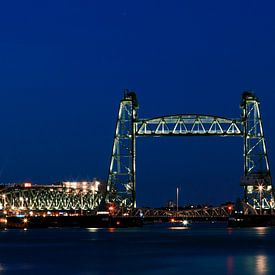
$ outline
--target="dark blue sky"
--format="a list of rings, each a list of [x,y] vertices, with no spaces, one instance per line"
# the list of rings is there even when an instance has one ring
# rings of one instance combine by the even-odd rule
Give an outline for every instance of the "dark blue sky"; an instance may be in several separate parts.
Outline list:
[[[123,89],[128,88],[136,91],[140,105],[139,116],[144,117],[183,113],[204,113],[237,118],[240,114],[239,104],[242,91],[249,89],[254,90],[261,100],[262,113],[272,171],[275,167],[275,127],[273,123],[275,100],[275,1],[181,1],[67,1],[1,1],[0,8],[0,156],[0,182],[18,182],[29,180],[39,183],[46,183],[66,179],[107,178],[108,168],[119,101],[123,94]],[[216,203],[234,199],[240,194],[239,179],[242,174],[242,138],[179,138],[139,139],[137,146],[137,187],[138,205],[161,205],[170,199],[174,199],[176,186],[181,186],[181,203],[206,202]]]

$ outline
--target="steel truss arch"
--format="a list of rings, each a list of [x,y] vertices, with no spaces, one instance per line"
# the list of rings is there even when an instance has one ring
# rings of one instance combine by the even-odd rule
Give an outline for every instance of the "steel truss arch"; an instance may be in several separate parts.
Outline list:
[[[136,121],[136,136],[158,136],[162,135],[167,136],[243,136],[242,121],[239,119],[230,119],[222,117],[208,115],[198,114],[181,114],[179,115],[175,115],[165,116],[148,119],[144,119]]]
[[[2,210],[15,211],[41,211],[43,210],[48,211],[52,211],[89,210],[93,210],[98,208],[102,199],[102,193],[88,190],[76,190],[59,187],[43,186],[38,186],[30,188],[10,187],[5,188],[0,191],[0,206]]]

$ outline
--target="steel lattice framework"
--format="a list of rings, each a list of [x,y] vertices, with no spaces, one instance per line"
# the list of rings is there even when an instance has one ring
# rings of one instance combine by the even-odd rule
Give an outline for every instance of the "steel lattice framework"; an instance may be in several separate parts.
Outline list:
[[[135,136],[136,132],[136,124],[135,124],[138,106],[136,96],[134,93],[126,93],[123,100],[120,103],[118,116],[114,139],[112,154],[107,184],[106,201],[115,203],[121,207],[126,207],[127,209],[129,205],[136,207],[136,184],[135,162],[136,156],[136,140]]]
[[[211,136],[215,135],[217,136],[242,135],[241,126],[241,120],[233,119],[228,119],[220,117],[215,117],[207,115],[178,115],[163,117],[156,118],[145,120],[136,121],[136,136],[202,136]]]
[[[272,184],[267,152],[259,106],[259,101],[253,93],[249,92],[243,93],[241,102],[242,116],[238,119],[233,119],[216,116],[196,114],[183,114],[159,117],[148,119],[139,119],[137,115],[138,106],[136,93],[127,91],[120,103],[113,146],[112,154],[107,184],[106,203],[112,202],[121,207],[130,209],[136,207],[136,171],[135,167],[136,157],[136,138],[144,136],[154,137],[167,136],[236,136],[243,137],[244,143],[244,176],[241,181],[241,185],[244,186],[244,201],[255,209],[274,209],[274,191]]]
[[[29,188],[27,188],[22,185],[8,185],[2,187],[0,191],[0,206],[2,210],[19,212],[30,211],[53,211],[58,210],[62,211],[81,210],[93,210],[98,207],[102,199],[102,192],[92,190],[88,190],[67,188],[61,185],[35,185]]]
[[[21,185],[0,186],[0,208],[18,211],[42,210],[95,210],[101,207],[103,203],[113,203],[119,206],[120,211],[135,210],[136,204],[136,137],[184,136],[238,136],[244,139],[244,175],[240,181],[244,189],[244,201],[248,211],[261,214],[264,209],[275,209],[274,192],[270,170],[260,111],[260,103],[257,97],[251,92],[243,93],[241,102],[242,116],[237,119],[233,119],[216,116],[197,114],[180,114],[147,119],[139,119],[137,115],[138,105],[136,93],[127,91],[120,102],[112,152],[106,190],[87,189],[85,181],[83,187],[79,188],[66,184],[47,186],[33,186],[26,188]],[[209,209],[193,210],[182,212],[184,216],[192,215],[203,216],[211,215],[222,216],[227,214],[223,208]],[[153,215],[154,210],[146,210],[148,215]],[[159,211],[154,215],[161,215]],[[167,212],[165,215],[172,215]]]
[[[228,210],[228,207],[224,206],[225,207],[219,206],[221,207],[204,207],[196,209],[182,210],[179,211],[171,210],[156,209],[150,208],[135,208],[133,209],[128,213],[132,216],[153,217],[168,217],[189,218],[216,218],[225,217],[225,218],[229,216],[231,211]],[[120,212],[117,213],[117,215],[124,215],[123,210],[120,209]]]
[[[243,132],[244,142],[244,176],[241,181],[241,185],[243,185],[245,191],[244,193],[245,201],[247,201],[256,208],[260,209],[260,210],[268,208],[274,208],[274,190],[272,186],[271,174],[270,171],[268,157],[264,135],[262,121],[260,111],[259,100],[252,93],[244,93],[242,99],[241,105],[242,111]]]

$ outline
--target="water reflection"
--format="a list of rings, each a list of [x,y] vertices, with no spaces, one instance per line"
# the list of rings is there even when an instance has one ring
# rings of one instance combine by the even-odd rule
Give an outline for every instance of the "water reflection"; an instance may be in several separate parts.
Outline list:
[[[96,228],[88,228],[86,229],[90,232],[96,232],[100,229]]]
[[[234,274],[234,257],[232,256],[228,256],[227,259],[227,275],[231,275]]]
[[[264,275],[269,274],[270,268],[270,264],[268,261],[268,256],[263,254],[259,254],[255,256],[248,256],[244,257],[243,255],[232,256],[232,255],[226,257],[226,267],[227,275],[235,275],[238,270],[242,270],[247,272],[250,274]]]
[[[255,257],[256,269],[256,274],[260,275],[265,274],[266,274],[268,270],[267,269],[267,256],[265,255],[258,255]]]
[[[181,226],[176,227],[177,226],[173,227],[168,227],[169,230],[186,230],[190,228]]]
[[[202,224],[194,224],[190,228],[176,224],[170,224],[169,229],[166,225],[147,225],[142,228],[95,228],[91,227],[86,229],[73,228],[69,229],[59,229],[55,228],[38,230],[9,230],[0,235],[0,273],[17,274],[39,274],[43,275],[56,274],[146,274],[154,275],[158,274],[162,275],[171,274],[196,274],[211,275],[215,274],[236,275],[244,275],[248,274],[263,275],[275,274],[275,252],[274,248],[275,236],[275,228],[236,228],[228,230],[224,227],[212,227]],[[127,259],[121,264],[120,258]],[[68,257],[75,260],[68,262]],[[110,260],[106,265],[106,258]],[[135,248],[129,250],[129,246]],[[50,260],[45,262],[45,258]]]
[[[232,235],[233,234],[233,230],[230,226],[228,229],[227,227],[227,231],[229,235]]]
[[[108,228],[108,232],[113,233],[116,231],[116,228]]]
[[[267,227],[257,227],[255,228],[256,230],[256,234],[259,236],[265,236],[267,232]]]
[[[105,228],[107,229],[103,228],[86,228],[88,231],[93,233],[98,232],[101,230],[105,231],[106,229],[107,231],[107,232],[111,233],[116,232],[116,228]]]

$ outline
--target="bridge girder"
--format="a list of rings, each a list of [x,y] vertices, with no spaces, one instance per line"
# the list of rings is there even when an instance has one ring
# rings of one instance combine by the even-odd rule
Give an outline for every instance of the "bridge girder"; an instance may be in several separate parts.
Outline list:
[[[136,127],[136,136],[243,136],[242,127],[242,121],[239,119],[231,119],[220,117],[208,115],[196,114],[179,114],[181,115],[176,115],[159,117],[150,119],[140,119],[135,121]]]
[[[228,210],[228,207],[224,206],[219,206],[221,207],[210,207],[204,208],[206,207],[196,209],[180,210],[179,211],[163,209],[145,208],[140,208],[132,209],[130,213],[130,215],[135,216],[141,216],[149,218],[160,217],[165,217],[170,218],[168,217],[189,218],[225,218],[230,216],[231,210]],[[123,215],[123,211],[119,211],[121,212],[115,213],[118,215]]]

